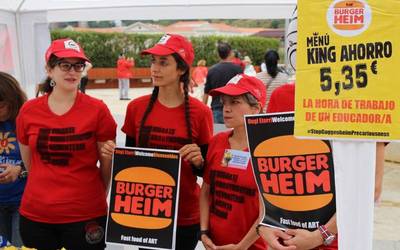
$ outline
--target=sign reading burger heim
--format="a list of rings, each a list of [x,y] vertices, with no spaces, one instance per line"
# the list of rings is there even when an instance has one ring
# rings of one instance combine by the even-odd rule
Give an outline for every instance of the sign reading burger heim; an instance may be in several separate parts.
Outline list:
[[[148,248],[163,249],[175,249],[175,239],[179,191],[180,159],[178,151],[164,150],[155,150],[139,148],[129,148],[117,147],[114,152],[112,178],[106,234],[106,241],[112,243],[117,243],[127,245],[134,245]]]
[[[252,157],[252,164],[257,184],[264,203],[265,213],[262,223],[280,228],[299,228],[309,230],[315,230],[318,226],[326,223],[334,214],[336,210],[333,160],[331,147],[328,141],[318,140],[303,140],[297,139],[293,136],[294,118],[294,113],[277,113],[251,116],[246,116],[246,126],[250,152]]]
[[[297,55],[296,88],[296,112],[295,135],[305,137],[356,139],[370,139],[379,141],[400,140],[400,98],[399,91],[400,39],[400,5],[398,0],[322,0],[316,1],[298,0],[298,32]]]

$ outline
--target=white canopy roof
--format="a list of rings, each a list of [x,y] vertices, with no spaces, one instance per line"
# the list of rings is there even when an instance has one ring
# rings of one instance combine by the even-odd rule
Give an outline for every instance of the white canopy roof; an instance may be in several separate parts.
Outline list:
[[[18,11],[22,13],[42,11],[48,11],[48,22],[67,21],[90,20],[104,20],[125,19],[129,20],[152,19],[183,19],[188,18],[192,19],[203,18],[232,18],[230,19],[243,18],[257,19],[262,18],[286,18],[293,8],[297,1],[295,0],[188,0],[165,0],[161,1],[147,0],[1,0],[1,4],[0,9],[14,12]],[[76,15],[84,12],[84,15]],[[173,14],[179,13],[178,17]],[[164,10],[162,13],[157,10]]]
[[[10,48],[3,46],[3,50],[11,50],[12,58],[8,59],[12,65],[11,70],[3,67],[0,59],[0,70],[7,70],[18,78],[21,82],[29,96],[33,95],[34,87],[44,76],[44,62],[43,55],[50,42],[48,23],[56,22],[75,21],[126,20],[199,19],[264,19],[289,18],[298,0],[175,0],[55,0],[0,0],[0,54],[3,58],[7,53],[2,51],[2,44],[8,42]]]

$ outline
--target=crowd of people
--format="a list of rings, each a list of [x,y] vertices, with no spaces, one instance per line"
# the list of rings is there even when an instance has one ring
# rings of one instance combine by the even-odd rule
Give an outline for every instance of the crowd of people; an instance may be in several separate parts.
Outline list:
[[[297,229],[284,231],[259,225],[263,209],[250,161],[243,116],[268,112],[294,111],[294,83],[287,83],[288,76],[278,70],[279,55],[276,51],[268,50],[265,55],[266,72],[256,73],[249,57],[239,63],[230,45],[221,41],[216,48],[221,61],[207,69],[205,60],[200,60],[195,69],[191,69],[195,56],[191,42],[183,36],[166,33],[156,45],[140,53],[151,58],[150,66],[153,89],[151,94],[129,101],[122,130],[126,134],[125,146],[179,150],[182,160],[176,242],[176,250],[194,250],[200,239],[206,249],[273,249],[277,250],[308,249],[337,250],[337,240],[326,245],[320,230],[310,231]],[[82,47],[70,38],[53,40],[45,55],[47,78],[41,85],[42,96],[28,100],[15,79],[8,74],[0,73],[0,132],[2,137],[0,170],[0,234],[16,246],[23,245],[38,249],[105,249],[106,198],[110,182],[112,156],[115,148],[116,123],[107,106],[100,100],[85,94],[84,90],[79,91],[81,79],[91,64]],[[220,214],[215,200],[215,190],[218,179],[234,175],[235,184],[248,190],[242,202],[231,202],[228,213]],[[120,100],[128,100],[130,69],[135,63],[121,54],[118,61],[120,94]],[[239,167],[231,168],[226,158],[234,153],[248,159]],[[377,164],[376,200],[381,193],[382,164]],[[336,236],[336,215],[323,227]],[[229,130],[214,135],[214,123],[224,124]],[[201,189],[197,181],[197,176],[203,176],[204,180]],[[193,98],[189,93],[192,86],[197,92]],[[378,144],[378,157],[382,156],[382,147]],[[211,95],[211,109],[206,105]]]

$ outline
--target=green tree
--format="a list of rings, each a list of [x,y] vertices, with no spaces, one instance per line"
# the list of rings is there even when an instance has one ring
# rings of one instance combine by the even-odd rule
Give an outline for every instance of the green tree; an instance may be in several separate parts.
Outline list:
[[[115,67],[116,62],[120,53],[124,50],[128,57],[133,57],[137,67],[148,67],[150,64],[150,57],[141,57],[140,52],[143,50],[153,46],[160,38],[163,34],[137,34],[115,33],[81,32],[62,30],[56,29],[51,32],[52,40],[56,39],[68,37],[80,43],[84,49],[86,54],[91,60],[95,67]],[[240,54],[250,56],[256,65],[262,62],[264,53],[267,48],[278,49],[279,45],[279,39],[256,37],[244,37],[205,36],[201,37],[190,37],[195,51],[195,59],[194,64],[201,59],[206,59],[208,67],[219,61],[216,48],[219,41],[224,41],[230,43],[233,48],[239,50]]]

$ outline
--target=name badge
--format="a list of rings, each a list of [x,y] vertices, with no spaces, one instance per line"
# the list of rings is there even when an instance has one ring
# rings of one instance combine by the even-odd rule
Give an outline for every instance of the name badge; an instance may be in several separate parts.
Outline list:
[[[236,150],[230,149],[226,149],[224,153],[224,156],[222,160],[222,166],[234,168],[246,170],[247,168],[250,157],[250,153],[245,151]]]

